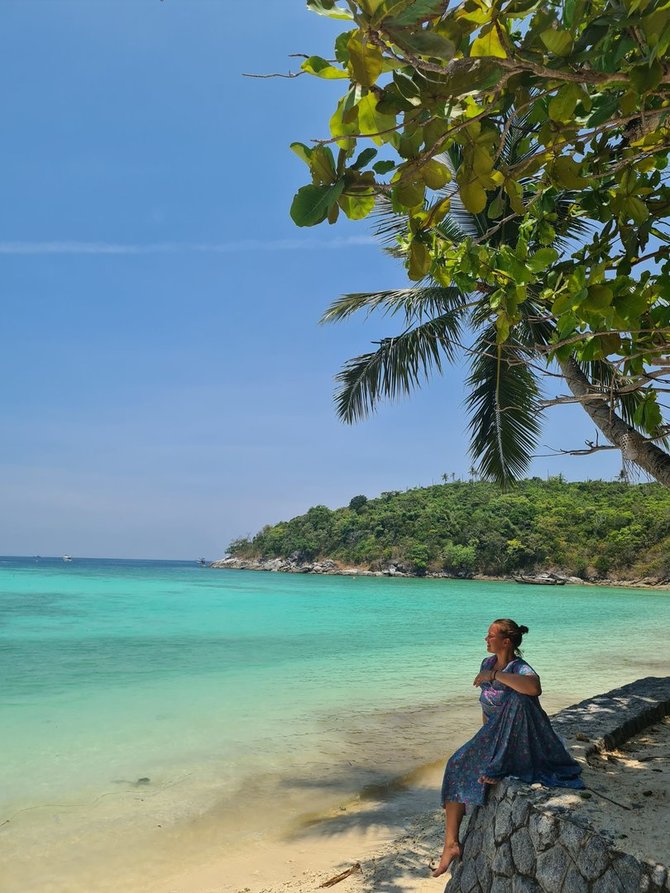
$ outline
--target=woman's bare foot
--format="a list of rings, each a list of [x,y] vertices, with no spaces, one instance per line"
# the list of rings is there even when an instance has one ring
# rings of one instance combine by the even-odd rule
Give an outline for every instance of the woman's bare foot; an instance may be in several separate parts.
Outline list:
[[[498,779],[495,779],[485,775],[483,775],[478,778],[479,783],[485,784],[494,785],[498,783]]]
[[[445,844],[440,860],[436,868],[432,870],[432,877],[438,877],[445,873],[449,868],[453,860],[461,857],[461,846],[457,843]]]

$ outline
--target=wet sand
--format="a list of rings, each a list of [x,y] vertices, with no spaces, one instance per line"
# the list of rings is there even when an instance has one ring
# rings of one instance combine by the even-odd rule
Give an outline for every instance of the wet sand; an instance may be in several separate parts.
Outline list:
[[[291,835],[231,861],[227,858],[172,879],[170,883],[147,887],[147,893],[310,893],[321,888],[324,883],[354,868],[348,876],[332,886],[340,893],[424,893],[443,890],[448,875],[436,880],[430,876],[429,862],[440,853],[442,838],[442,813],[433,807],[438,795],[442,766],[434,765],[406,780],[407,787],[388,797],[364,797],[294,829]],[[588,817],[595,827],[607,831],[618,849],[655,863],[670,864],[670,839],[666,833],[670,818],[670,716],[624,744],[618,750],[591,757],[583,775],[589,789],[585,792],[560,792],[561,803],[569,801],[572,809]]]

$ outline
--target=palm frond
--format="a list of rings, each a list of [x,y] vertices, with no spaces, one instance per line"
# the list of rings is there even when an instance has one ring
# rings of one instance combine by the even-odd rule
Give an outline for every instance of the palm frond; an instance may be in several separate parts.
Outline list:
[[[335,395],[338,416],[345,422],[352,423],[365,417],[375,410],[381,399],[393,399],[410,393],[434,373],[441,373],[444,361],[453,362],[458,348],[462,315],[459,310],[453,310],[426,322],[397,336],[382,340],[376,350],[351,359],[336,377],[338,388]]]
[[[556,238],[553,245],[560,253],[571,247],[571,243],[577,241],[583,241],[585,237],[591,234],[595,228],[594,224],[581,217],[575,216],[572,212],[572,208],[579,203],[578,195],[575,191],[563,190],[558,194],[554,206],[554,210],[557,216],[554,226],[556,231]]]
[[[370,313],[377,309],[382,308],[384,314],[393,315],[402,310],[409,325],[430,315],[436,316],[463,306],[467,299],[457,287],[428,286],[395,290],[387,290],[369,293],[354,293],[341,296],[333,302],[323,315],[320,322],[325,323],[341,321],[362,310]]]
[[[520,345],[526,346],[530,351],[535,352],[536,345],[546,345],[550,343],[555,332],[556,326],[555,321],[546,315],[546,309],[539,301],[538,291],[540,287],[534,286],[529,286],[527,300],[520,306],[521,320],[515,328],[515,336]]]
[[[477,463],[483,476],[506,486],[523,475],[529,466],[541,427],[539,419],[541,409],[539,401],[540,389],[536,378],[525,363],[519,347],[512,342],[496,345],[495,328],[489,327],[478,340],[478,349],[471,366],[471,373],[467,381],[470,391],[465,403],[470,415],[469,428],[471,435],[470,454]]]
[[[379,238],[382,245],[392,253],[396,251],[398,238],[407,234],[407,221],[405,217],[394,210],[390,199],[382,195],[376,199],[375,206],[370,215],[370,219],[373,225],[373,235]]]

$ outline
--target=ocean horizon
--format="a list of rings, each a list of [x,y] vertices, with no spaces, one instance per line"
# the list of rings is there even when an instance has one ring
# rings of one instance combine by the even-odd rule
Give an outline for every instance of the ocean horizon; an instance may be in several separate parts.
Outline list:
[[[483,639],[492,618],[509,615],[530,627],[523,653],[543,678],[543,703],[548,712],[646,675],[668,674],[662,634],[670,617],[670,591],[568,586],[558,588],[467,580],[294,575],[210,569],[188,560],[0,558],[0,667],[4,684],[0,707],[4,751],[0,769],[0,816],[2,893],[50,893],[106,890],[99,877],[120,878],[128,862],[159,872],[173,859],[177,839],[182,859],[214,847],[242,848],[357,796],[369,786],[384,786],[448,756],[480,723],[473,680],[485,651]]]

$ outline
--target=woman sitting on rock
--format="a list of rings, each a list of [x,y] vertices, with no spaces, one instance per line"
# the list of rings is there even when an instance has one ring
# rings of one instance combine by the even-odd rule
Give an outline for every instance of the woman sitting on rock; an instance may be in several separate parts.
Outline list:
[[[538,699],[542,691],[539,676],[520,655],[519,648],[527,628],[510,619],[498,619],[492,623],[485,638],[491,656],[484,659],[473,684],[481,689],[480,699],[483,712],[483,726],[474,737],[453,754],[446,765],[441,794],[441,802],[445,812],[445,844],[439,863],[432,873],[435,878],[446,872],[453,860],[461,855],[459,831],[466,805],[484,804],[487,787],[507,776],[514,776],[527,783],[539,782],[548,786],[583,788],[580,766],[568,753],[553,729]]]

